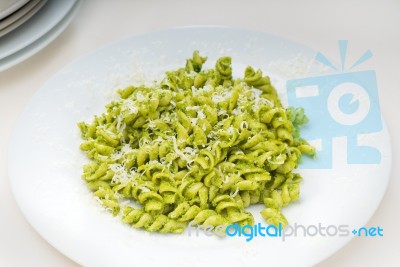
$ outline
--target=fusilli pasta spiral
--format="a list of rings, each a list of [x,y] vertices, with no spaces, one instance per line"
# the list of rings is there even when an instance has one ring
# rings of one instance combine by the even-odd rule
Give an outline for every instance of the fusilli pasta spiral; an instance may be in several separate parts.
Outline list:
[[[91,123],[78,123],[84,140],[80,147],[91,161],[83,167],[83,178],[98,200],[115,215],[122,213],[122,221],[136,228],[142,228],[150,232],[173,233],[182,233],[189,222],[202,225],[254,224],[253,215],[244,209],[252,204],[264,203],[266,207],[261,213],[268,223],[286,225],[287,221],[280,209],[299,198],[301,176],[292,172],[297,166],[303,154],[314,155],[315,149],[300,137],[299,127],[307,121],[303,110],[299,108],[284,109],[268,76],[263,76],[262,71],[247,67],[243,79],[232,79],[231,57],[223,57],[217,60],[215,69],[201,70],[206,58],[195,51],[192,58],[186,60],[186,67],[167,72],[164,79],[153,87],[141,86],[129,86],[118,91],[120,99],[107,104],[105,113],[95,117]],[[133,208],[123,200],[134,200],[142,208]]]

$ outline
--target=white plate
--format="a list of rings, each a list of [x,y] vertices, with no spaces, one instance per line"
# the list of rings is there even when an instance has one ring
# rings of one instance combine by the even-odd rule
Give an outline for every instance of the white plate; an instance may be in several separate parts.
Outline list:
[[[61,1],[53,0],[49,0],[46,4],[31,20],[14,31],[0,38],[1,45],[0,48],[0,60],[26,47],[34,42],[43,36],[58,24],[68,13],[72,8],[77,0],[67,0]]]
[[[22,17],[32,9],[35,5],[41,1],[42,0],[33,0],[31,1],[16,11],[12,14],[1,20],[0,21],[0,30],[8,26]]]
[[[0,22],[0,37],[1,37],[15,29],[20,26],[29,19],[42,8],[47,1],[48,0],[32,0],[27,4],[23,7],[5,19]]]
[[[19,63],[33,55],[45,47],[64,31],[67,26],[68,26],[74,17],[77,12],[80,5],[80,1],[78,0],[60,22],[54,27],[49,31],[29,45],[10,55],[4,58],[0,59],[0,72],[5,70]]]
[[[239,73],[247,65],[259,67],[274,75],[271,63],[293,62],[294,58],[311,59],[316,55],[312,49],[273,35],[243,30],[214,27],[188,27],[161,31],[130,38],[98,50],[70,64],[46,82],[30,101],[19,118],[10,144],[9,167],[12,189],[19,206],[29,222],[52,245],[71,259],[85,266],[217,266],[258,266],[267,264],[273,266],[311,266],[332,254],[349,241],[354,235],[328,237],[318,236],[289,238],[284,242],[279,238],[255,238],[248,243],[242,238],[225,238],[207,237],[203,234],[189,236],[185,233],[181,235],[168,235],[150,234],[128,227],[102,209],[94,199],[81,179],[81,169],[86,160],[78,148],[81,141],[76,123],[101,112],[115,89],[135,81],[140,82],[144,74],[151,78],[166,70],[182,65],[196,48],[209,58],[207,66],[212,66],[220,55],[229,55],[233,57],[235,73]],[[335,225],[346,224],[351,228],[364,226],[377,207],[384,193],[388,182],[391,163],[390,141],[385,125],[383,130],[375,135],[372,141],[380,139],[378,147],[382,154],[382,163],[375,165],[362,165],[336,166],[328,170],[300,170],[304,178],[301,188],[302,194],[299,202],[284,209],[290,223]],[[259,214],[261,207],[257,206],[249,209],[255,216],[256,222],[263,222]],[[284,96],[285,86],[281,79],[275,78],[279,92]],[[342,154],[334,153],[334,162],[340,162]],[[310,122],[310,127],[319,123],[318,119]]]
[[[20,8],[28,2],[30,1],[28,0],[2,0],[0,3],[0,20],[5,18]]]

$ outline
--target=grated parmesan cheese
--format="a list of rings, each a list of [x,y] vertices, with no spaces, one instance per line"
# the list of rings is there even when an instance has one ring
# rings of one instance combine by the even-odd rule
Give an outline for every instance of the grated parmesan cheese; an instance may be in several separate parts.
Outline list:
[[[236,197],[239,192],[239,188],[237,187],[235,192],[232,193],[231,191],[230,195],[232,197]]]

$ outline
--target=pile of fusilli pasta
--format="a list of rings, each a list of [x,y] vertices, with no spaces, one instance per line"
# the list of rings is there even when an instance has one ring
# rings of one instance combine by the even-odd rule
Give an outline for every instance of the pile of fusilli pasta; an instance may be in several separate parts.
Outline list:
[[[301,176],[292,172],[299,162],[302,153],[313,155],[315,149],[299,137],[299,126],[307,121],[302,109],[283,108],[275,90],[268,77],[250,67],[246,68],[243,79],[232,79],[231,57],[218,58],[215,69],[202,70],[202,65],[207,60],[195,51],[192,58],[188,59],[185,67],[166,73],[165,78],[153,87],[139,86],[130,86],[118,91],[120,99],[107,105],[105,114],[95,117],[91,123],[79,123],[84,141],[80,147],[91,161],[84,166],[83,177],[100,202],[115,215],[121,214],[123,222],[148,231],[182,233],[190,220],[199,225],[226,225],[235,223],[253,225],[253,215],[244,209],[251,204],[264,203],[266,207],[261,213],[268,223],[287,225],[287,220],[281,212],[281,208],[298,199]],[[140,204],[141,208],[135,208],[131,201]]]

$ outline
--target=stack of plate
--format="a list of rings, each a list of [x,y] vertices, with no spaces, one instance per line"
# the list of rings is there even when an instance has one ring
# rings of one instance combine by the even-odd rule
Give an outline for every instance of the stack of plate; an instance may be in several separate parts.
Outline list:
[[[0,0],[0,72],[9,68],[33,55],[52,41],[64,30],[71,21],[77,10],[80,2],[79,0]]]

